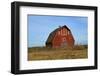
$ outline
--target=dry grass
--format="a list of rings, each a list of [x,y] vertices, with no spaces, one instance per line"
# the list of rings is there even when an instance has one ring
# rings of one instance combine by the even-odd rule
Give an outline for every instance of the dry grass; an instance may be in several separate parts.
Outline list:
[[[77,45],[77,46],[66,48],[53,48],[41,47],[37,47],[29,48],[28,51],[28,59],[29,61],[34,60],[48,60],[63,59],[77,59],[84,58],[88,58],[87,54],[88,56],[87,47],[88,46]]]

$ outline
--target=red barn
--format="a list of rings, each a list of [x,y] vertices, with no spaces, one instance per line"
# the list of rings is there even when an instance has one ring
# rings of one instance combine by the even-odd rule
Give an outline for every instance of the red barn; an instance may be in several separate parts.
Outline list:
[[[46,47],[51,47],[55,48],[64,47],[73,46],[75,41],[70,29],[65,25],[63,26],[61,28],[61,26],[53,31],[54,32],[51,32],[46,42]]]

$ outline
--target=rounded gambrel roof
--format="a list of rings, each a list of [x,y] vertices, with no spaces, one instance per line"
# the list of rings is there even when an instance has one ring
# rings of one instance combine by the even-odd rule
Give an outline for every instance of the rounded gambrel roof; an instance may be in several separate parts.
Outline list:
[[[63,28],[65,28],[70,31],[70,29],[65,25],[56,29],[52,32],[50,34],[46,42],[47,43],[51,43],[53,39],[56,34],[56,32],[57,32]]]

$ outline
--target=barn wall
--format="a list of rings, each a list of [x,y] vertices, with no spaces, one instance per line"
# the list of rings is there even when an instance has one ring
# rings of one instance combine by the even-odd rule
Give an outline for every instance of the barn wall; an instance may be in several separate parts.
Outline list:
[[[66,38],[67,42],[68,45],[66,47],[75,45],[74,44],[74,40],[71,33],[68,35],[68,30],[65,29],[67,28],[64,28],[58,31],[53,39],[52,43],[52,47],[57,48],[57,47],[61,47],[62,39],[63,37]]]
[[[61,36],[57,35],[56,34],[52,42],[52,47],[56,47],[54,48],[59,47],[60,47],[61,40]]]

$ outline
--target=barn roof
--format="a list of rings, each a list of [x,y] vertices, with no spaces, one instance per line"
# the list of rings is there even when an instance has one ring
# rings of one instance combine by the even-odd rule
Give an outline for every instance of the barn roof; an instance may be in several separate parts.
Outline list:
[[[47,43],[51,43],[57,31],[63,28],[65,28],[69,30],[70,32],[70,29],[65,25],[56,29],[52,32],[50,33],[48,38],[46,42]]]

